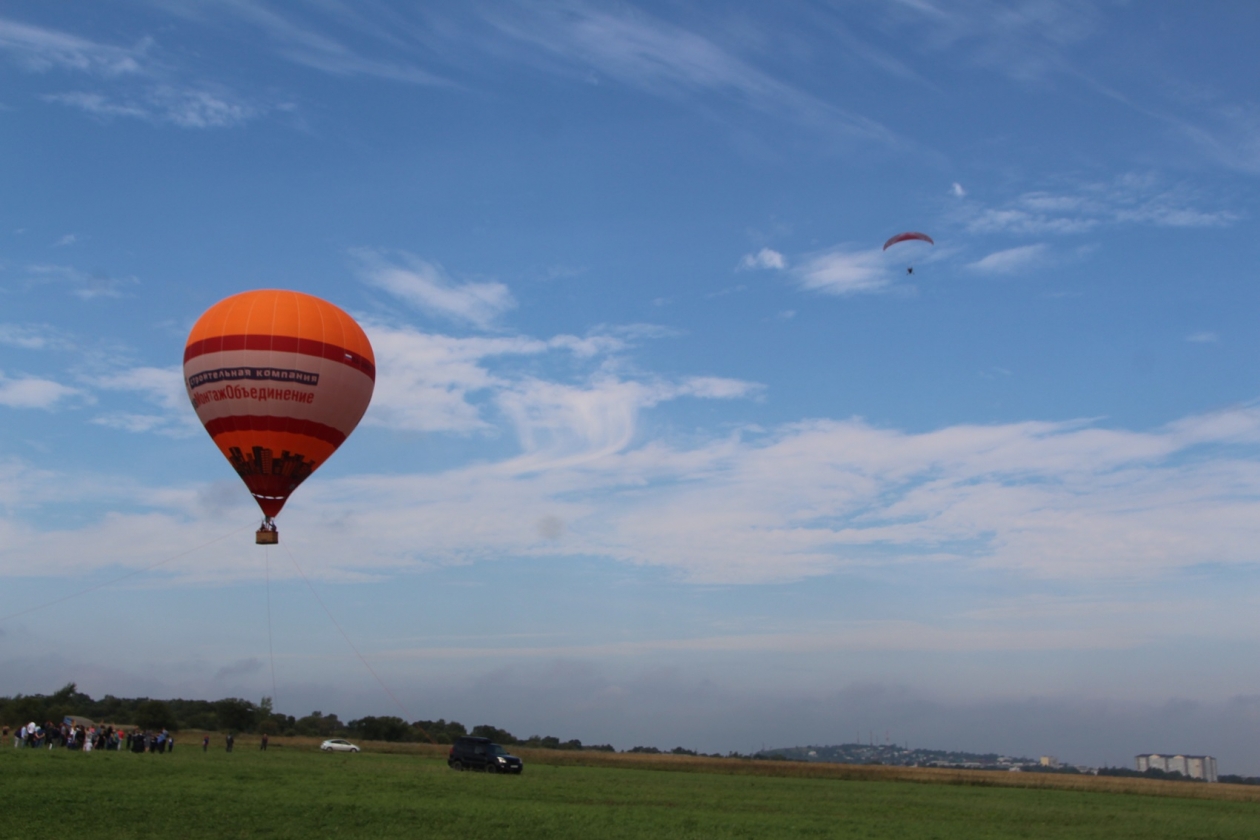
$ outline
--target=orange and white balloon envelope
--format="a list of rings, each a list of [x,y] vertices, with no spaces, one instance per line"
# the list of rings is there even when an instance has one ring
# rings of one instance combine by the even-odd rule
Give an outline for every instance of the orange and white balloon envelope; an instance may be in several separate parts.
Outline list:
[[[189,398],[205,428],[251,492],[266,517],[277,516],[292,492],[315,470],[325,462],[355,428],[368,407],[375,384],[375,357],[365,332],[345,311],[317,297],[293,291],[259,290],[234,295],[210,307],[193,326],[184,352],[184,376]]]

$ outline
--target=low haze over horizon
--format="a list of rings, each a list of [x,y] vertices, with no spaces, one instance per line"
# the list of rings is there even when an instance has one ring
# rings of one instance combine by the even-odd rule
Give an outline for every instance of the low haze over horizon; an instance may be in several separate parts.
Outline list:
[[[18,3],[0,16],[0,617],[0,662],[0,694],[54,691],[69,680],[91,695],[276,698],[277,711],[454,719],[591,742],[722,751],[847,742],[870,731],[916,746],[1128,766],[1141,751],[1217,755],[1222,773],[1260,774],[1260,284],[1256,284],[1260,117],[1254,62],[1260,5],[1069,0],[733,3],[283,3],[213,0]],[[297,491],[279,518],[280,547],[254,546],[258,508],[199,424],[183,389],[181,355],[192,323],[218,299],[259,287],[301,290],[335,303],[363,324],[378,357],[375,397],[357,432]],[[313,597],[302,574],[397,699],[385,694]],[[30,613],[27,609],[160,563],[123,581]],[[935,240],[882,245],[908,229]]]

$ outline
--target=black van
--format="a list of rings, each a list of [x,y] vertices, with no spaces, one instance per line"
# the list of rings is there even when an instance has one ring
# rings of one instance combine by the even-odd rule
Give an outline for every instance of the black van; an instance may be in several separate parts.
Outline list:
[[[448,757],[448,767],[457,770],[482,770],[488,772],[520,774],[523,770],[523,764],[520,758],[511,755],[501,746],[492,742],[488,738],[465,736],[457,739],[451,747]]]

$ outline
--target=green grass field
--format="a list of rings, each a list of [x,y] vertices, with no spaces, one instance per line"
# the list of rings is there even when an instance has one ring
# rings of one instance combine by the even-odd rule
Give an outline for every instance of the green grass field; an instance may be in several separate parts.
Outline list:
[[[492,837],[553,838],[683,837],[1010,838],[1260,838],[1260,803],[1075,791],[849,780],[544,764],[528,761],[522,777],[452,772],[440,757],[400,753],[326,754],[290,747],[261,752],[245,744],[229,755],[219,745],[206,754],[186,741],[171,755],[0,749],[1,836],[19,838],[154,838]]]

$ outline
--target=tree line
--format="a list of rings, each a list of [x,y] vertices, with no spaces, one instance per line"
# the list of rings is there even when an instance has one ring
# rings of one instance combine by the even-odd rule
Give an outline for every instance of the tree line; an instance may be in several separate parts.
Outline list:
[[[487,724],[474,726],[470,731],[460,722],[441,719],[410,722],[395,716],[368,716],[343,723],[337,715],[314,711],[302,718],[275,712],[268,696],[256,704],[241,698],[224,698],[216,701],[175,699],[121,698],[109,694],[98,700],[78,690],[75,683],[70,683],[51,695],[35,694],[0,697],[0,722],[13,728],[29,722],[61,721],[65,716],[80,716],[99,722],[151,730],[195,730],[321,737],[348,737],[379,741],[452,743],[463,735],[486,737],[500,744],[554,749],[615,751],[611,745],[584,745],[577,739],[563,741],[553,736],[532,736],[522,739],[503,729]]]

